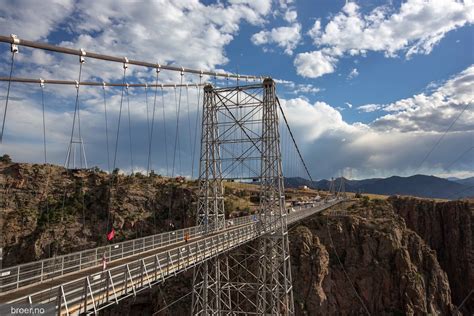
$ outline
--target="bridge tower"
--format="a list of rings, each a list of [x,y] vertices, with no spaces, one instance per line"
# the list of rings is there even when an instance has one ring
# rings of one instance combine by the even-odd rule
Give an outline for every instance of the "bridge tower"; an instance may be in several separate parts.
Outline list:
[[[224,205],[224,181],[249,181],[259,184],[259,208],[255,217],[257,228],[264,235],[254,242],[217,256],[197,266],[194,270],[192,315],[236,315],[240,314],[273,315],[294,315],[294,308],[290,260],[282,169],[277,99],[274,80],[267,78],[261,83],[234,87],[218,88],[207,85],[204,89],[204,93],[201,146],[197,224],[203,227],[204,234],[212,234],[215,230],[232,229],[226,220]]]

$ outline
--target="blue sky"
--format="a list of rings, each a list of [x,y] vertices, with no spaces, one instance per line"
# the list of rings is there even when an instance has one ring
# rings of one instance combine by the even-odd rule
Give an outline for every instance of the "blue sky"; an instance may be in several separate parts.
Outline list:
[[[13,33],[23,38],[136,59],[167,63],[202,69],[217,69],[248,74],[269,75],[278,80],[278,92],[314,177],[319,178],[343,175],[359,178],[422,173],[443,176],[473,177],[474,150],[467,150],[474,145],[474,115],[473,104],[474,78],[473,1],[437,1],[408,0],[404,1],[309,1],[236,0],[226,1],[168,0],[135,2],[99,1],[51,1],[47,3],[32,1],[7,1],[0,9],[0,27],[3,36]],[[39,96],[38,89],[14,84],[9,111],[4,144],[0,145],[0,152],[8,152],[18,161],[41,161],[42,146]],[[47,88],[48,145],[50,162],[61,163],[72,117],[74,89]],[[77,60],[72,57],[21,48],[14,74],[24,77],[76,80],[77,75]],[[91,162],[104,168],[103,143],[94,140],[94,135],[103,133],[101,122],[101,90],[85,89],[83,101],[86,146]],[[121,65],[87,61],[83,79],[121,81]],[[133,125],[138,144],[146,118],[142,91],[132,91],[134,110]],[[126,81],[153,81],[153,72],[133,67]],[[1,76],[7,76],[9,69],[9,45],[1,44]],[[119,90],[110,90],[111,126],[115,124]],[[166,93],[169,126],[173,125],[173,93]],[[164,155],[159,151],[153,160],[156,169],[163,170]],[[180,75],[162,72],[162,82],[177,82]],[[442,136],[442,141],[420,167],[420,162]],[[0,89],[2,116],[6,86],[2,82]],[[192,89],[191,116],[195,115],[196,95]],[[448,133],[442,135],[465,106],[464,111]],[[187,75],[185,81],[196,82],[198,78]],[[183,157],[190,156],[184,147],[180,150]],[[138,167],[144,168],[143,159],[137,158]],[[182,173],[189,176],[189,170],[183,167]],[[162,147],[160,135],[156,146]]]

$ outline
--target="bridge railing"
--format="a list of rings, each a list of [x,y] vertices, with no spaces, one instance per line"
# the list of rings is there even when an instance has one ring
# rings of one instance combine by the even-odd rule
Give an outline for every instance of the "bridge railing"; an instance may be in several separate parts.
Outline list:
[[[38,303],[56,302],[62,314],[75,314],[84,311],[84,307],[90,311],[96,311],[133,295],[180,272],[188,269],[223,252],[227,251],[259,236],[255,224],[236,226],[211,236],[196,240],[160,253],[147,256],[108,270],[98,272],[31,295],[32,296],[19,298],[15,302],[27,301]]]
[[[189,240],[203,236],[202,227],[196,226],[187,228],[163,233],[95,248],[33,262],[5,268],[0,271],[0,293],[13,290],[29,285],[44,282],[65,275],[79,271],[92,268],[103,264],[104,256],[107,263],[113,261],[154,250],[179,242],[184,241],[185,235],[189,236]],[[239,226],[258,221],[258,217],[254,215],[238,217],[225,220],[227,227]],[[290,223],[294,212],[299,213],[306,208],[310,206],[314,206],[317,204],[308,204],[308,205],[295,207],[288,210],[288,223]]]
[[[107,262],[113,261],[148,251],[154,250],[177,242],[184,241],[186,235],[190,240],[202,236],[203,234],[202,228],[198,226],[191,227],[158,234],[91,249],[76,252],[55,257],[27,263],[5,268],[0,271],[0,291],[1,293],[19,288],[25,286],[49,280],[71,273],[90,268],[103,264],[104,256]],[[249,216],[239,217],[227,220],[227,226],[238,225],[242,225],[251,222],[255,217]]]

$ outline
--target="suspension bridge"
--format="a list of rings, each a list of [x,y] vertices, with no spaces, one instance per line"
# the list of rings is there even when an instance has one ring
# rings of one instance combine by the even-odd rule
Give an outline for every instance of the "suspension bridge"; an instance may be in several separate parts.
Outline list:
[[[94,86],[103,88],[106,148],[105,164],[110,172],[118,167],[117,154],[121,140],[120,130],[123,119],[128,119],[128,134],[131,174],[137,166],[132,145],[132,126],[130,116],[130,88],[144,88],[145,94],[147,122],[146,135],[146,171],[148,176],[152,170],[157,97],[159,88],[162,96],[163,121],[165,125],[165,89],[173,90],[176,122],[173,141],[166,136],[167,129],[164,125],[164,149],[173,144],[171,176],[184,172],[178,168],[180,140],[180,120],[182,89],[186,91],[187,101],[189,87],[197,87],[197,96],[194,135],[188,109],[189,144],[192,148],[190,177],[194,177],[194,153],[199,119],[201,123],[196,222],[194,226],[108,245],[0,269],[0,304],[49,304],[56,315],[94,314],[165,281],[186,270],[193,269],[192,315],[294,315],[294,309],[288,233],[289,226],[346,200],[332,185],[328,197],[322,200],[314,200],[290,209],[286,203],[283,174],[297,170],[312,182],[311,177],[276,93],[276,82],[268,76],[253,76],[200,70],[129,59],[24,40],[13,35],[0,37],[0,42],[10,44],[11,58],[9,76],[0,79],[8,84],[0,138],[4,142],[8,136],[8,107],[12,84],[38,84],[41,90],[44,162],[48,164],[44,85],[75,86],[74,112],[64,165],[67,169],[87,168],[86,144],[81,129],[80,103],[81,87]],[[73,80],[37,79],[14,76],[15,57],[22,46],[26,49],[42,50],[59,54],[78,56],[78,77]],[[259,188],[259,206],[254,214],[230,219],[226,217],[224,181],[252,183]],[[82,80],[85,59],[122,64],[122,81],[118,82],[93,81],[97,73],[86,81]],[[114,146],[110,147],[107,110],[106,86],[120,88],[119,108]],[[128,82],[127,71],[131,65],[155,72],[154,81]],[[158,81],[161,71],[179,72],[179,83]],[[153,90],[153,106],[148,104],[148,88]],[[199,78],[187,83],[182,81],[185,74]],[[107,217],[107,232],[114,227]],[[239,246],[248,246],[247,252],[239,251]],[[236,85],[229,85],[229,80],[236,80]],[[168,152],[165,156],[168,174]],[[128,114],[123,116],[124,104]],[[173,100],[173,92],[167,94]]]

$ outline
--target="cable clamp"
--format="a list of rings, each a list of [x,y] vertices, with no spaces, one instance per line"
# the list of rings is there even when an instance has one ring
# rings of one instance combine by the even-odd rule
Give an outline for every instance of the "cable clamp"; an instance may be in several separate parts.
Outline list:
[[[204,77],[203,76],[203,70],[200,70],[200,78]]]
[[[39,80],[40,80],[40,87],[43,88],[44,88],[44,81],[41,77]]]
[[[185,75],[184,74],[184,67],[181,67],[181,76]]]
[[[125,85],[126,90],[130,89],[129,88],[129,84],[127,82]]]
[[[10,36],[12,41],[11,46],[11,52],[14,53],[18,53],[19,51],[18,45],[20,42],[20,41],[17,36],[18,35],[12,34]]]
[[[164,88],[164,84],[163,84],[160,85],[162,90]]]
[[[129,59],[126,57],[124,57],[124,59],[123,68],[126,69],[128,68]]]
[[[104,82],[102,82],[102,85],[105,90],[106,84],[105,82]]]
[[[145,85],[145,91],[148,87],[148,84],[146,82]]]
[[[79,60],[81,64],[86,62],[85,61],[86,52],[82,47],[80,50],[81,55],[79,56]]]
[[[76,80],[75,79],[75,84],[77,90],[79,87],[79,82]]]
[[[157,65],[156,72],[159,73],[160,73],[161,70],[161,66],[158,62]]]

